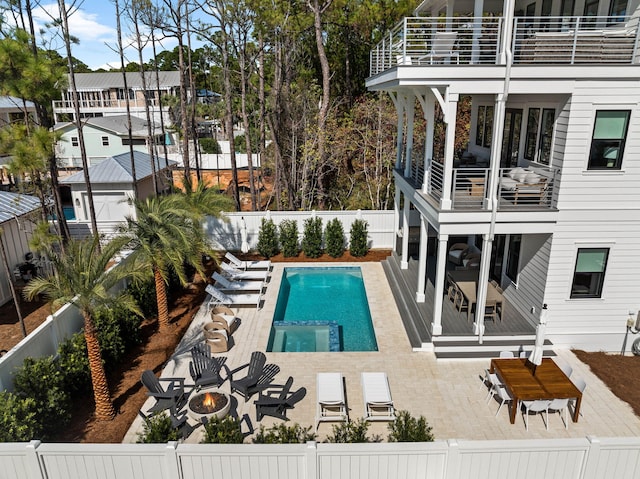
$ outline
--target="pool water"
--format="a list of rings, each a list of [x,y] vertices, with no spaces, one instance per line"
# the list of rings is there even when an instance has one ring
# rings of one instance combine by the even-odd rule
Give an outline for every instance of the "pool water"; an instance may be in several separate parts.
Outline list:
[[[330,351],[377,351],[377,345],[360,267],[288,267],[284,270],[269,340],[267,351],[297,352]],[[330,341],[328,335],[328,323],[334,332]]]

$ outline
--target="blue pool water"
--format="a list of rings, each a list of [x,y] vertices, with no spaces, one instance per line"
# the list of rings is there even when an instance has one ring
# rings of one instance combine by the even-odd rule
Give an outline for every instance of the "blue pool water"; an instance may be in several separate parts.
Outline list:
[[[284,270],[269,340],[267,351],[305,352],[316,351],[377,351],[377,345],[360,267],[288,267]]]

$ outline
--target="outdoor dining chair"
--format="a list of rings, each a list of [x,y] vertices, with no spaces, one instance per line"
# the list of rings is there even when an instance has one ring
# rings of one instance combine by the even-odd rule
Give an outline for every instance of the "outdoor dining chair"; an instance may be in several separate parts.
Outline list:
[[[496,399],[500,400],[500,404],[498,409],[495,415],[496,418],[504,404],[509,402],[513,402],[513,398],[506,389],[501,383],[497,383],[492,385],[491,391]]]
[[[525,421],[526,429],[528,432],[529,418],[530,413],[536,414],[544,412],[546,417],[546,421],[544,418],[546,430],[548,430],[548,412],[551,401],[544,399],[539,400],[527,401],[521,401],[524,408]]]
[[[565,425],[565,429],[568,429],[569,418],[568,417],[568,408],[569,398],[565,398],[561,399],[554,399],[549,403],[548,410],[555,412],[559,412],[562,418],[562,411],[564,411],[564,416],[563,420]]]

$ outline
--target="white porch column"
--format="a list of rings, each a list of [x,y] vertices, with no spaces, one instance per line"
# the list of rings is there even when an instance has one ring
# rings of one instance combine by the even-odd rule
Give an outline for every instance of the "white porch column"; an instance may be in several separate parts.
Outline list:
[[[435,289],[432,331],[432,335],[442,335],[442,313],[444,289],[445,277],[445,270],[447,258],[447,252],[448,234],[438,234],[438,251],[436,267]]]
[[[409,231],[409,220],[410,202],[405,194],[404,198],[403,213],[403,220],[402,231],[403,233],[402,240],[401,270],[408,269],[408,253]]]
[[[405,152],[405,162],[404,177],[411,177],[412,161],[412,154],[413,142],[415,99],[413,94],[405,96],[406,105],[405,103],[405,108],[407,119],[406,147]]]
[[[441,203],[441,208],[447,210],[452,209],[452,202],[453,166],[455,138],[455,131],[457,108],[457,103],[459,98],[459,94],[447,94],[447,98],[445,104],[447,111],[445,112],[445,120],[447,124],[445,142],[445,148],[443,189]]]
[[[388,92],[396,108],[397,116],[397,130],[396,153],[396,158],[395,169],[399,170],[401,168],[402,160],[403,129],[404,121],[404,101],[403,97],[399,92],[394,96],[392,92]]]
[[[427,193],[428,191],[430,168],[433,157],[434,126],[435,110],[435,100],[432,94],[427,93],[425,100],[425,106],[424,117],[426,121],[425,153],[424,164],[423,192]]]
[[[478,63],[479,55],[481,51],[480,38],[482,34],[483,0],[474,0],[474,15],[472,43],[472,48],[471,63]]]
[[[416,296],[416,302],[420,303],[424,303],[426,298],[425,292],[426,290],[427,255],[428,239],[428,224],[424,217],[421,214],[420,221],[420,241],[419,258],[418,281]]]
[[[400,204],[401,192],[399,188],[395,188],[394,205],[394,224],[395,228],[394,233],[395,240],[393,246],[394,252],[398,253],[397,248],[397,239],[398,233],[400,229]]]
[[[493,240],[492,235],[483,235],[483,241],[477,290],[476,305],[476,311],[474,317],[474,322],[473,326],[475,334],[479,335],[479,341],[481,344],[484,333],[484,315],[489,277],[489,271]]]

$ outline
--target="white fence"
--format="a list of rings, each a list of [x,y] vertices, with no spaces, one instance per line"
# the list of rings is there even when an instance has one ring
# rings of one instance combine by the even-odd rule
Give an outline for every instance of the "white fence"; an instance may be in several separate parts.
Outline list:
[[[289,479],[366,479],[387,478],[464,479],[468,478],[491,479],[512,477],[520,479],[591,479],[611,477],[618,479],[635,479],[640,477],[640,438],[588,438],[541,440],[472,441],[452,440],[427,443],[329,444],[316,443],[277,445],[197,445],[172,443],[164,444],[42,444],[38,442],[0,444],[0,479],[83,479],[87,478],[120,479],[257,479],[268,478]]]
[[[369,247],[376,249],[390,249],[394,246],[395,236],[394,212],[386,210],[370,210],[365,211],[319,211],[315,212],[301,211],[285,211],[225,213],[226,220],[209,217],[204,227],[215,248],[239,251],[241,246],[241,239],[240,230],[241,218],[244,218],[247,228],[249,246],[253,250],[257,249],[258,237],[262,219],[269,216],[277,226],[285,219],[296,220],[300,239],[304,228],[304,220],[313,215],[322,219],[323,228],[326,228],[327,222],[337,217],[342,222],[347,244],[349,240],[349,232],[353,222],[357,217],[368,222]]]

